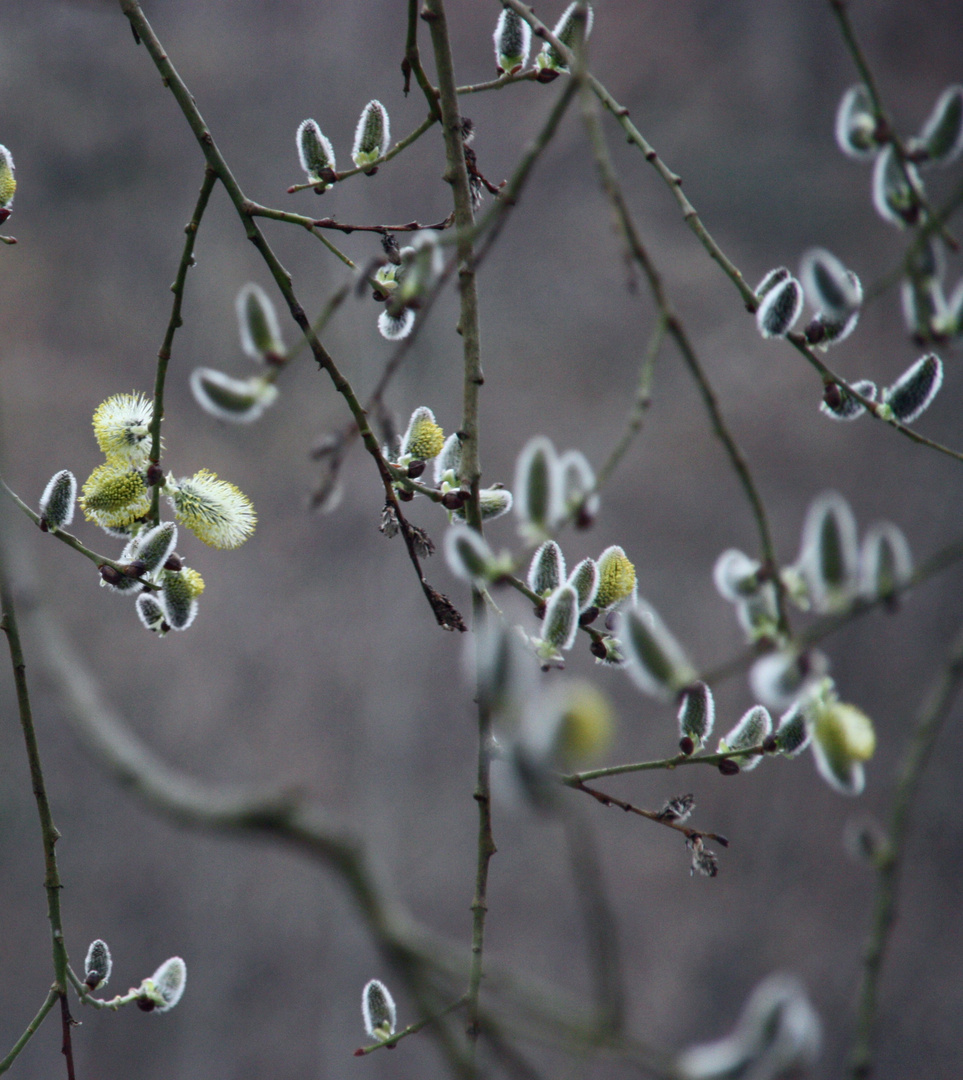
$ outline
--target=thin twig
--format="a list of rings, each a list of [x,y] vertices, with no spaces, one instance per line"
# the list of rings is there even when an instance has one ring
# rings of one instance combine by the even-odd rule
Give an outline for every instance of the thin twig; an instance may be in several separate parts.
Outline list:
[[[667,818],[658,812],[642,809],[630,803],[588,786],[575,777],[563,777],[561,781],[568,786],[586,793],[605,806],[614,806],[624,811],[638,815],[681,833],[689,840],[700,838],[710,839],[728,848],[729,840],[722,835],[693,828]]]
[[[159,464],[161,455],[161,430],[164,413],[164,391],[175,331],[182,325],[181,310],[188,271],[193,264],[196,235],[213,189],[217,181],[216,175],[209,165],[205,167],[202,183],[192,218],[185,227],[185,241],[175,280],[171,287],[174,297],[170,316],[161,347],[158,352],[150,430],[151,443],[149,459],[154,465]],[[159,504],[161,489],[160,485],[154,485],[149,515],[155,524],[159,523]]]
[[[23,1033],[14,1044],[10,1051],[0,1062],[0,1074],[5,1073],[28,1043],[40,1026],[47,1015],[58,1001],[60,996],[56,987],[52,987],[39,1011],[29,1024]]]
[[[451,49],[443,0],[425,0],[421,16],[428,24],[433,48],[446,153],[445,179],[451,186],[454,200],[460,300],[459,330],[463,343],[463,399],[462,422],[459,432],[461,447],[459,482],[470,494],[464,508],[467,524],[481,533],[479,497],[480,466],[479,449],[479,390],[484,381],[481,360],[474,246],[471,234],[474,218]],[[480,701],[478,709],[478,741],[475,798],[478,808],[478,823],[475,889],[472,905],[471,962],[467,995],[467,1029],[473,1053],[479,1033],[479,1000],[482,976],[489,865],[496,849],[492,833],[490,777],[491,716],[488,707]],[[477,589],[472,590],[473,618],[476,624],[484,615],[483,599]]]
[[[61,834],[55,825],[47,793],[26,676],[26,665],[17,622],[12,585],[7,574],[5,551],[0,550],[0,627],[6,634],[16,693],[19,716],[40,825],[45,867],[44,886],[47,897],[47,913],[50,926],[54,980],[51,993],[60,999],[63,1022],[63,1049],[67,1064],[68,1080],[74,1080],[73,1058],[69,1032],[70,1019],[67,998],[69,960],[65,944],[60,902],[61,882],[55,848]],[[27,1040],[49,1010],[43,1009],[25,1035]],[[5,1060],[12,1061],[15,1054]]]
[[[126,565],[101,554],[88,548],[72,534],[60,529],[49,529],[47,534],[56,538],[94,563],[97,567],[108,566],[126,577]],[[0,478],[0,486],[28,518],[40,527],[41,517],[27,504]],[[138,577],[137,581],[146,588],[156,590],[159,586],[143,577]]]
[[[671,306],[660,275],[641,240],[616,177],[594,107],[587,100],[583,113],[602,186],[611,204],[617,224],[627,246],[629,256],[640,266],[668,333],[675,342],[698,387],[716,434],[722,443],[734,471],[748,501],[756,524],[763,562],[772,569],[776,588],[778,622],[781,633],[788,637],[790,633],[785,594],[779,576],[774,542],[766,511],[745,457],[728,427],[714,390],[699,360],[682,322]],[[578,80],[588,86],[588,74]]]
[[[466,1001],[465,995],[452,1002],[439,1012],[415,1022],[396,1032],[391,1036],[376,1043],[359,1048],[354,1051],[354,1056],[365,1056],[378,1050],[395,1048],[401,1040],[420,1031],[427,1026],[436,1022],[453,1011],[463,1006]]]

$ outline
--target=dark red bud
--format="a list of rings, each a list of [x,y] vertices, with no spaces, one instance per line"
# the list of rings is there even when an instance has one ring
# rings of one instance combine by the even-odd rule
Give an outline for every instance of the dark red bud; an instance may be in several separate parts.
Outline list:
[[[598,639],[594,639],[591,644],[590,651],[594,656],[600,659],[605,659],[607,655],[607,651],[604,642]]]
[[[774,735],[770,734],[764,739],[762,744],[763,750],[767,753],[775,753],[778,748],[777,741]]]
[[[579,617],[579,626],[585,626],[589,625],[597,619],[599,614],[599,609],[594,606],[590,606]]]
[[[457,510],[462,508],[467,500],[467,493],[461,490],[446,492],[443,496],[441,501],[443,506],[449,510]]]
[[[103,580],[112,585],[117,585],[124,579],[124,575],[113,567],[106,564],[102,564],[98,568]]]
[[[407,467],[407,474],[410,479],[416,479],[424,473],[426,466],[426,461],[416,459],[411,461]]]
[[[812,320],[807,326],[804,331],[805,340],[808,344],[813,345],[818,344],[824,340],[826,336],[826,328],[822,320],[817,317]]]
[[[719,772],[723,775],[729,776],[738,774],[740,772],[740,768],[736,761],[732,759],[724,759],[718,763]]]
[[[174,572],[180,571],[183,567],[183,560],[176,554],[171,554],[165,562],[164,565],[164,569]]]
[[[146,474],[146,481],[148,486],[162,486],[165,476],[161,467],[156,463],[152,462],[148,467]]]
[[[137,559],[125,566],[124,572],[127,577],[133,578],[137,578],[143,575],[147,570],[146,564],[142,559]]]
[[[415,494],[413,491],[403,488],[398,488],[397,495],[398,499],[403,502],[409,502],[413,500]]]
[[[135,999],[137,1007],[143,1011],[148,1012],[153,1011],[156,1007],[156,1003],[148,997],[142,996]]]
[[[691,755],[694,751],[695,747],[692,738],[688,736],[683,736],[680,740],[679,744],[681,753],[687,756]]]
[[[831,409],[835,411],[841,407],[843,400],[841,389],[837,383],[833,382],[829,382],[824,386],[823,399],[826,405]]]
[[[46,534],[49,530],[49,526],[45,516],[40,518],[39,526],[40,530]]]

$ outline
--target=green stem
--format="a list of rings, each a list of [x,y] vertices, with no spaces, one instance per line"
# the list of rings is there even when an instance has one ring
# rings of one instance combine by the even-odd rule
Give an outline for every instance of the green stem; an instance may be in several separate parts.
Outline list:
[[[44,887],[47,895],[47,911],[50,924],[54,983],[41,1011],[18,1045],[25,1044],[49,1010],[50,997],[60,1001],[64,1017],[64,1050],[68,1065],[68,1076],[72,1073],[72,1057],[69,1038],[70,1020],[66,1004],[68,957],[64,941],[60,901],[61,883],[55,850],[60,834],[56,827],[46,790],[38,742],[34,725],[26,674],[26,667],[17,622],[11,582],[7,575],[5,553],[0,551],[0,627],[6,634],[12,667],[21,726],[41,830],[45,867]]]
[[[60,999],[60,995],[56,987],[52,987],[39,1011],[6,1056],[0,1062],[0,1074],[5,1073],[36,1032],[47,1015]]]
[[[671,770],[684,765],[707,765],[718,766],[720,762],[729,759],[766,753],[761,745],[718,753],[694,755],[687,755],[680,753],[669,758],[618,765],[561,776],[561,782],[567,786],[579,787],[585,782],[597,779],[642,771]]]
[[[207,165],[192,218],[185,228],[185,241],[175,280],[171,288],[174,296],[171,313],[163,341],[158,353],[152,412],[150,461],[157,465],[161,456],[161,429],[164,413],[164,392],[174,335],[182,323],[181,313],[187,274],[192,264],[196,235],[217,178],[213,170]],[[159,523],[159,504],[161,488],[155,484],[151,501],[150,516],[155,524]]]
[[[102,555],[86,547],[73,535],[60,529],[51,529],[48,534],[70,547],[100,567],[105,565],[125,574],[125,564]],[[39,515],[27,504],[0,478],[0,486],[29,519],[39,526],[41,520]],[[138,578],[139,583],[153,590],[157,588],[155,584],[143,578]]]
[[[461,130],[461,121],[454,70],[443,0],[425,0],[422,16],[427,22],[433,46],[446,155],[445,180],[451,185],[454,199],[460,300],[459,330],[463,341],[463,407],[459,480],[471,495],[465,506],[467,524],[481,533],[482,527],[478,496],[480,475],[478,402],[480,388],[484,380],[481,367],[478,307],[472,231],[474,223],[471,195]],[[491,715],[482,704],[478,710],[478,745],[475,798],[479,813],[475,891],[471,907],[473,912],[471,958],[468,988],[468,1031],[471,1047],[476,1045],[480,1027],[479,1002],[482,975],[489,863],[496,850],[492,834],[490,776]],[[473,619],[477,631],[484,616],[484,601],[477,590],[472,590]]]
[[[405,78],[404,91],[406,95],[409,91],[410,73],[415,73],[416,80],[424,95],[429,108],[432,120],[441,120],[441,112],[438,101],[438,91],[433,87],[422,66],[417,38],[419,17],[419,0],[408,0],[407,22],[405,55],[402,65],[402,71]]]
[[[766,511],[745,457],[728,428],[715,393],[681,321],[671,306],[660,275],[641,240],[617,180],[598,120],[591,103],[587,99],[583,112],[601,183],[613,209],[617,224],[625,240],[630,258],[642,269],[668,334],[673,338],[696,383],[716,434],[721,441],[747,499],[756,524],[763,560],[773,571],[776,590],[779,627],[784,636],[790,634],[785,596],[779,576],[774,542]],[[587,94],[591,78],[586,74],[579,79],[585,83]]]

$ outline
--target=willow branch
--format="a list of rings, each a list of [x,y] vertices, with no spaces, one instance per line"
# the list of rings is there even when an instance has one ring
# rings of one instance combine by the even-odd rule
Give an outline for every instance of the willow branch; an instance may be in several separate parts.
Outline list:
[[[69,960],[64,940],[60,900],[61,883],[55,848],[60,833],[54,822],[46,787],[26,676],[26,665],[19,632],[11,582],[7,573],[5,551],[0,550],[0,627],[6,634],[13,674],[20,722],[39,819],[45,866],[44,886],[47,898],[47,914],[50,927],[54,982],[47,1000],[38,1015],[5,1061],[7,1068],[40,1024],[49,1009],[47,1005],[51,995],[60,1000],[63,1028],[63,1052],[66,1059],[68,1080],[73,1080],[73,1062],[70,1034],[71,1021],[67,999],[67,971]]]
[[[164,393],[167,373],[175,332],[182,324],[181,313],[187,274],[194,261],[194,249],[196,236],[210,197],[217,180],[216,175],[209,165],[205,169],[202,184],[191,220],[185,227],[185,241],[174,282],[171,287],[174,297],[170,316],[161,347],[158,352],[150,431],[151,443],[149,459],[155,465],[159,463],[161,455],[161,430],[164,413]],[[160,487],[155,485],[152,493],[150,515],[155,524],[159,522]]]

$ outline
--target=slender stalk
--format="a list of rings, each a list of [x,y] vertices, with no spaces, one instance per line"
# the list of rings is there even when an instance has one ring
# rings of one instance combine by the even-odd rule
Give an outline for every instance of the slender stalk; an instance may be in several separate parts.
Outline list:
[[[905,857],[912,810],[926,766],[963,680],[963,632],[959,632],[942,669],[926,698],[904,756],[896,784],[885,849],[877,859],[878,878],[871,927],[865,944],[861,984],[858,992],[856,1030],[850,1057],[850,1075],[853,1080],[866,1080],[873,1071],[873,1037],[875,1029],[880,978],[896,916],[896,901]]]
[[[408,0],[407,22],[405,55],[402,64],[402,72],[404,76],[404,94],[408,94],[410,87],[410,75],[414,74],[427,102],[433,120],[441,120],[441,112],[438,102],[438,92],[432,85],[421,63],[418,41],[419,0]]]
[[[61,882],[55,850],[60,834],[55,824],[47,794],[26,675],[26,665],[18,628],[11,582],[7,575],[4,552],[0,551],[0,627],[6,634],[15,684],[19,715],[41,830],[45,869],[44,886],[47,897],[47,912],[50,925],[54,980],[50,994],[60,1001],[63,1027],[63,1052],[67,1061],[68,1080],[73,1080],[73,1062],[70,1035],[71,1020],[66,996],[68,983],[67,972],[69,961],[64,941],[60,899]],[[49,1010],[46,1001],[43,1009],[21,1040],[20,1046],[26,1042]]]
[[[581,782],[569,782],[569,778],[562,778],[562,782],[568,786],[587,794],[606,807],[615,807],[629,813],[637,815],[681,833],[689,840],[704,838],[716,841],[726,847],[730,846],[728,839],[722,835],[693,828],[667,817],[660,812],[643,809],[609,794],[590,787]]]
[[[39,1011],[5,1057],[0,1062],[0,1074],[6,1072],[36,1032],[47,1015],[60,999],[60,995],[55,987],[52,987]]]
[[[628,255],[642,270],[667,331],[674,340],[699,389],[715,433],[721,441],[747,499],[756,524],[763,561],[773,569],[776,592],[779,627],[783,634],[790,635],[785,595],[779,576],[774,542],[766,511],[745,457],[725,421],[717,397],[680,319],[671,306],[660,275],[641,240],[616,177],[592,101],[587,96],[591,78],[585,72],[576,81],[583,82],[583,114],[602,186],[611,204],[616,222],[627,246]],[[580,62],[577,57],[573,61],[578,69]]]
[[[484,380],[482,373],[474,250],[471,234],[474,222],[472,202],[465,157],[455,75],[443,0],[426,0],[421,14],[428,24],[434,54],[446,155],[445,180],[451,185],[454,199],[460,298],[459,330],[463,341],[463,412],[462,416],[460,482],[471,494],[465,506],[467,523],[481,533],[482,526],[478,497],[480,476],[478,395]],[[479,1002],[483,963],[489,863],[496,850],[492,832],[490,778],[491,715],[486,706],[478,705],[478,746],[475,797],[479,813],[475,890],[471,907],[473,912],[471,958],[467,997],[467,1028],[471,1047],[475,1047],[480,1030]],[[484,601],[478,590],[472,590],[473,620],[477,630],[484,615]]]
[[[155,465],[159,463],[161,455],[161,429],[164,413],[164,395],[166,378],[174,336],[178,328],[182,325],[181,310],[188,271],[193,263],[195,239],[212,191],[217,181],[216,175],[209,165],[205,167],[202,184],[191,220],[185,227],[185,241],[175,280],[171,287],[174,297],[170,316],[161,347],[158,353],[152,409],[150,461]],[[151,501],[150,516],[155,524],[159,523],[159,504],[161,488],[155,484]]]
[[[664,770],[671,771],[678,767],[686,765],[708,765],[717,767],[719,763],[728,759],[766,753],[761,744],[754,747],[715,753],[692,755],[678,754],[668,758],[610,766],[561,776],[560,781],[567,786],[580,787],[585,781],[643,771]]]
[[[809,362],[822,376],[824,386],[830,383],[835,383],[863,405],[871,416],[893,428],[911,441],[959,461],[963,461],[963,453],[941,444],[922,435],[895,419],[890,419],[880,414],[880,403],[867,398],[854,389],[846,380],[839,376],[823,361],[818,357],[806,341],[803,334],[792,332],[786,335],[787,339]]]
[[[650,337],[640,369],[635,397],[626,421],[624,432],[604,463],[598,471],[592,494],[598,493],[609,480],[641,429],[645,415],[651,403],[651,387],[655,363],[667,331],[667,322],[665,313],[660,313]]]
[[[51,529],[48,534],[56,538],[94,563],[99,567],[107,565],[121,573],[125,573],[125,565],[86,547],[75,536],[61,529]],[[27,504],[0,478],[0,486],[27,517],[39,526],[41,520],[39,515]],[[141,584],[151,589],[158,589],[155,584],[143,578],[137,578]]]

